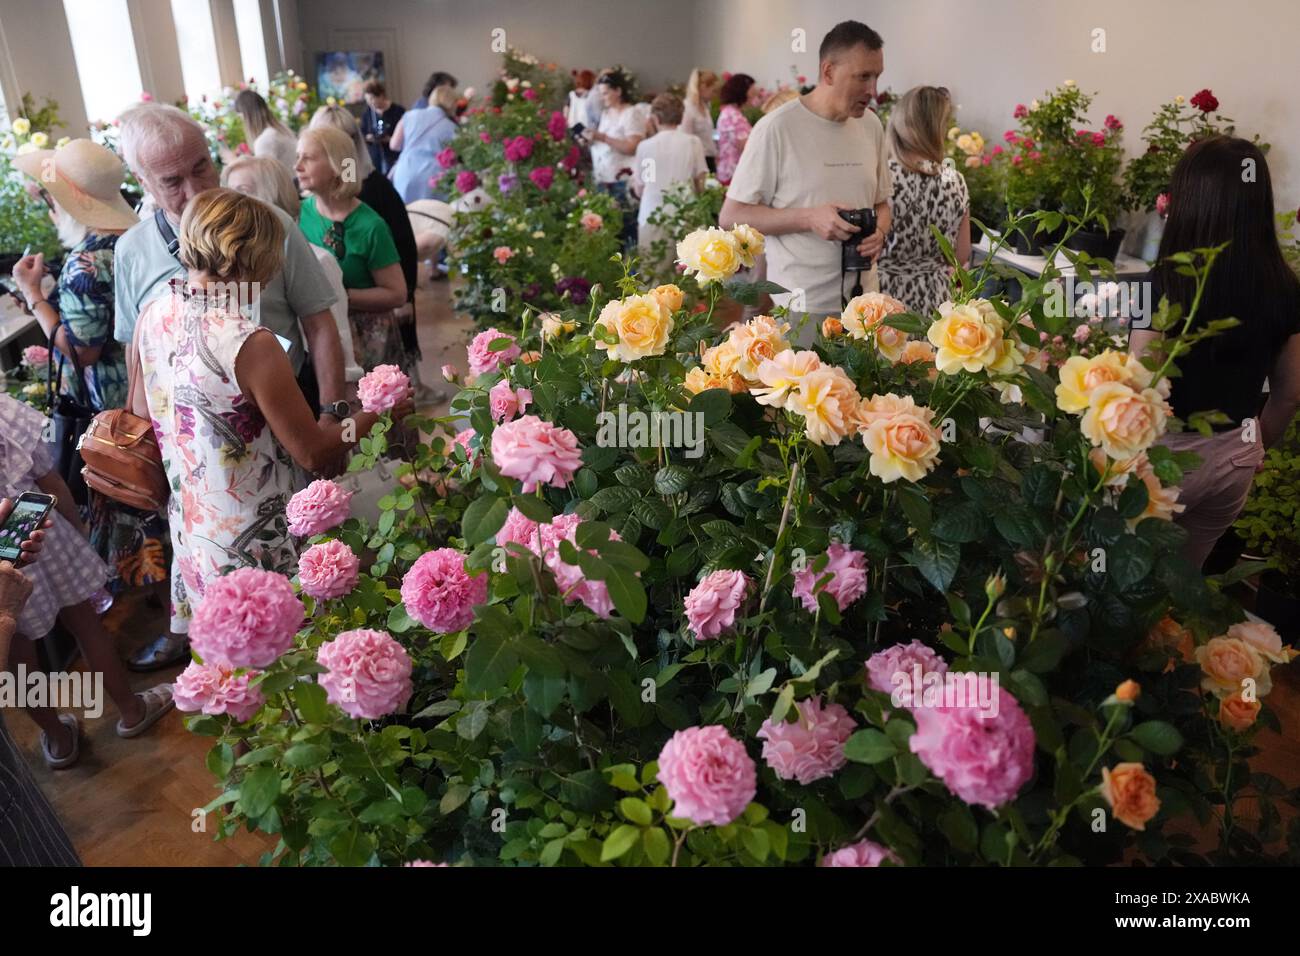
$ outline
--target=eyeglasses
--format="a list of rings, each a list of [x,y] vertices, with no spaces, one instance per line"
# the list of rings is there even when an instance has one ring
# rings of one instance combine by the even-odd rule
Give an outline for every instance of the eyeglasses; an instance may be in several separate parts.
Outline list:
[[[325,247],[338,259],[342,259],[346,254],[344,223],[340,222],[333,222],[327,232],[324,238]]]

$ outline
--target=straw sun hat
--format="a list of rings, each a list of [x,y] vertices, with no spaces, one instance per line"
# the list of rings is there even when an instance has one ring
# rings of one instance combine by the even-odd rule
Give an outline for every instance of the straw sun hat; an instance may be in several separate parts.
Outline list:
[[[74,220],[92,229],[126,229],[138,223],[138,218],[119,192],[124,179],[124,164],[112,151],[89,140],[83,138],[73,140],[57,150],[37,150],[15,156],[12,161],[15,166],[40,184]]]

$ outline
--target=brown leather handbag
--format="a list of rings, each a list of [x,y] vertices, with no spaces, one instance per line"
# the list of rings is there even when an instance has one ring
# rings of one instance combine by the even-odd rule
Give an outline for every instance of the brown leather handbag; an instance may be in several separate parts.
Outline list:
[[[161,452],[150,420],[137,416],[130,411],[140,377],[138,348],[132,348],[128,373],[128,408],[108,410],[98,413],[82,436],[78,445],[84,465],[82,473],[88,487],[117,502],[145,511],[158,511],[164,507],[170,495],[170,486],[163,465]]]

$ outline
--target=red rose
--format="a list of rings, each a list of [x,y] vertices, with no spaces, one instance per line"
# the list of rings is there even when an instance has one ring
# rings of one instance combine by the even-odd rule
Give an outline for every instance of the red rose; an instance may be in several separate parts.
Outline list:
[[[1219,102],[1208,88],[1200,91],[1190,98],[1190,104],[1205,113],[1215,112],[1219,106]]]

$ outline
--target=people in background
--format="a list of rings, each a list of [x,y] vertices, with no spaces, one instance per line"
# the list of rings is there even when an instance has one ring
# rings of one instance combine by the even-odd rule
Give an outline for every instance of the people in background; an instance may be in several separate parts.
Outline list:
[[[437,88],[448,87],[454,91],[459,85],[457,80],[452,74],[442,71],[435,71],[430,76],[423,87],[421,96],[411,106],[412,110],[427,108],[431,105],[433,93]]]
[[[264,156],[277,160],[291,170],[296,156],[296,138],[293,132],[273,114],[264,98],[254,90],[244,89],[235,97],[234,106],[243,123],[246,140],[254,156]]]
[[[696,136],[700,141],[710,170],[716,169],[717,147],[711,104],[719,89],[719,77],[714,72],[697,68],[690,75],[685,92],[683,116],[680,127],[683,132]]]
[[[40,789],[25,761],[9,734],[3,718],[0,713],[0,805],[7,809],[0,817],[0,866],[80,866],[80,861],[60,820]],[[0,668],[7,666],[10,645],[17,631],[17,621],[32,592],[33,584],[12,562],[0,561]],[[23,545],[19,565],[38,560],[46,531],[37,529]],[[4,497],[0,502],[0,524],[6,519],[12,510],[12,502]]]
[[[329,250],[339,262],[347,291],[354,346],[361,365],[367,370],[386,363],[409,369],[413,364],[405,349],[394,311],[407,301],[407,287],[391,231],[377,212],[359,200],[360,182],[344,173],[358,162],[353,141],[339,129],[325,125],[309,127],[301,133],[297,169],[299,183],[309,194],[300,209],[299,223],[308,240]]]
[[[237,191],[219,188],[202,192],[188,205],[180,226],[180,255],[187,274],[171,283],[167,297],[155,300],[141,313],[137,353],[141,383],[131,398],[134,413],[152,419],[167,476],[174,490],[167,504],[173,545],[172,590],[172,631],[183,634],[210,581],[230,569],[252,566],[293,574],[298,554],[284,512],[296,482],[295,464],[311,472],[336,472],[352,443],[369,432],[378,416],[364,411],[340,411],[350,422],[316,420],[294,378],[286,353],[275,335],[247,319],[227,291],[232,288],[263,288],[281,268],[285,248],[283,216],[273,206]]]
[[[450,142],[457,132],[456,113],[456,93],[453,87],[442,85],[433,90],[430,106],[425,109],[411,110],[401,118],[393,134],[392,147],[401,152],[390,177],[405,204],[421,199],[446,198],[446,192],[432,184],[431,180],[444,171],[435,158]]]
[[[365,83],[364,94],[367,106],[361,118],[360,128],[366,144],[371,165],[385,177],[397,160],[397,152],[390,146],[393,131],[406,111],[402,106],[389,99],[385,84],[381,81],[373,79]]]
[[[1179,376],[1172,379],[1169,400],[1174,415],[1186,422],[1192,414],[1218,410],[1228,418],[1207,437],[1192,429],[1166,435],[1160,443],[1173,450],[1195,452],[1201,463],[1183,477],[1178,500],[1185,508],[1174,520],[1190,534],[1183,553],[1199,569],[1245,504],[1253,477],[1267,449],[1282,439],[1300,403],[1300,283],[1283,257],[1275,230],[1273,189],[1265,156],[1255,144],[1240,138],[1213,136],[1190,144],[1175,168],[1169,191],[1168,216],[1159,249],[1159,260],[1151,275],[1153,304],[1163,296],[1189,314],[1197,286],[1169,256],[1227,243],[1212,267],[1197,309],[1194,330],[1215,319],[1236,318],[1240,324],[1198,343],[1177,359]],[[1133,329],[1129,349],[1135,354],[1160,353],[1161,333],[1148,329]],[[1261,399],[1265,379],[1269,386],[1267,401]],[[1253,178],[1242,177],[1243,168],[1254,169]]]
[[[57,283],[48,297],[41,291],[45,265],[41,254],[26,257],[13,268],[13,277],[47,338],[52,340],[59,358],[59,388],[96,412],[123,407],[127,384],[125,348],[114,339],[114,251],[118,238],[139,220],[119,194],[125,171],[121,160],[108,149],[85,139],[76,139],[56,151],[40,150],[14,157],[14,165],[31,177],[49,206],[62,241],[69,245]],[[166,527],[158,515],[116,503],[90,490],[88,520],[91,544],[110,569],[109,590],[115,594],[133,586],[159,586],[166,582]]]
[[[731,75],[722,86],[720,92],[721,107],[717,122],[717,173],[720,183],[727,184],[732,180],[742,152],[753,129],[742,109],[750,104],[750,100],[755,94],[756,82],[749,74],[739,73]]]
[[[637,147],[647,134],[646,116],[632,100],[631,78],[622,71],[616,69],[602,73],[596,87],[603,105],[598,127],[584,133],[585,140],[591,144],[593,175],[599,188],[613,196],[625,210],[624,245],[634,244],[636,227],[635,208],[629,201],[627,190]]]
[[[242,157],[222,170],[221,185],[256,198],[280,209],[296,223],[300,210],[301,200],[290,174],[277,161],[256,157]],[[312,245],[313,250],[337,298],[330,310],[340,337],[344,358],[345,378],[350,384],[358,381],[365,372],[356,361],[348,316],[346,290],[343,285],[341,269],[333,254],[321,247]]]
[[[658,239],[675,241],[675,237],[665,236],[661,228],[649,224],[650,216],[661,206],[665,192],[680,183],[688,184],[696,194],[701,190],[708,171],[702,144],[698,137],[681,128],[684,110],[682,100],[673,94],[663,93],[656,97],[650,106],[660,132],[638,143],[633,164],[632,190],[640,199],[638,218],[638,247],[643,260],[655,268],[660,264],[652,261],[654,244]],[[649,177],[642,171],[654,170]]]
[[[589,102],[595,83],[595,74],[590,69],[573,70],[574,87],[568,94],[566,110],[566,121],[570,128],[579,124],[586,126],[593,125],[589,111]]]
[[[183,274],[176,231],[187,203],[201,192],[219,185],[219,175],[211,160],[202,128],[185,112],[172,106],[149,102],[127,110],[120,116],[120,148],[128,166],[158,205],[158,213],[128,230],[116,243],[114,265],[114,337],[119,343],[130,344],[138,315],[153,298],[170,293],[169,281]],[[276,211],[285,238],[281,264],[250,307],[257,322],[287,340],[289,363],[312,409],[329,408],[346,397],[341,345],[330,309],[335,297],[305,237],[287,216]],[[185,634],[168,634],[134,655],[128,665],[135,669],[157,669],[188,658]]]
[[[724,229],[744,222],[766,235],[767,278],[789,290],[803,290],[803,310],[815,317],[842,311],[847,293],[859,279],[866,290],[879,290],[876,267],[860,276],[843,274],[842,243],[862,230],[839,215],[842,209],[874,209],[878,223],[874,232],[863,237],[856,247],[862,255],[877,259],[891,228],[889,201],[891,190],[883,126],[874,115],[866,115],[883,67],[883,41],[875,31],[854,20],[833,27],[819,48],[819,79],[812,91],[764,116],[754,128],[734,174],[719,219]],[[721,117],[719,169],[720,178],[724,161]],[[778,306],[790,304],[789,295],[772,296]],[[814,323],[807,323],[801,336],[807,343]]]
[[[903,93],[891,113],[887,135],[889,169],[893,192],[890,205],[894,224],[879,262],[880,290],[904,303],[911,312],[926,317],[950,296],[951,269],[930,229],[933,225],[947,239],[960,263],[967,264],[970,254],[969,195],[963,175],[951,164],[944,164],[947,130],[951,127],[952,105],[947,89],[922,85]]]
[[[48,635],[57,619],[75,638],[90,672],[103,674],[103,686],[119,711],[117,734],[128,739],[141,735],[172,708],[171,685],[163,682],[139,694],[134,693],[113,642],[90,598],[106,584],[110,571],[92,548],[68,487],[55,470],[48,442],[44,440],[45,416],[26,405],[0,393],[0,497],[14,498],[33,489],[57,497],[56,507],[45,544],[46,560],[23,570],[33,583],[32,595],[16,619],[19,638],[10,648],[10,664],[35,674],[43,670],[34,642]],[[50,769],[65,769],[77,762],[80,752],[80,729],[74,714],[60,714],[52,707],[27,707],[27,712],[41,729],[42,755]]]

